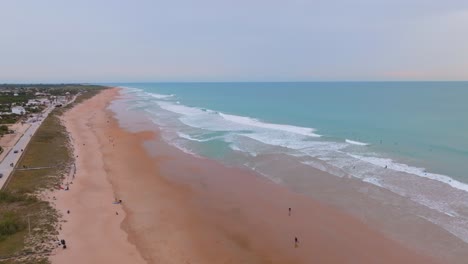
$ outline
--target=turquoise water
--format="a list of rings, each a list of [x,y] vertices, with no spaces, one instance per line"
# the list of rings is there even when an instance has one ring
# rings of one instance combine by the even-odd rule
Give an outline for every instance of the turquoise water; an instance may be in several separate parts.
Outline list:
[[[175,100],[184,105],[211,110],[234,115],[254,118],[267,123],[284,124],[315,129],[317,134],[322,135],[322,139],[343,142],[347,139],[371,144],[365,149],[370,152],[386,153],[393,159],[404,161],[432,172],[451,176],[462,181],[468,182],[468,117],[468,82],[340,82],[336,83],[143,83],[131,83],[118,85],[142,89],[147,92],[165,95],[175,95],[169,100]],[[210,156],[217,156],[223,154],[215,151],[209,151]]]
[[[170,144],[188,153],[217,160],[225,164],[253,170],[279,184],[294,186],[309,186],[314,183],[311,168],[328,172],[327,177],[342,177],[359,179],[365,187],[369,184],[382,188],[409,201],[404,211],[425,219],[440,226],[468,243],[468,128],[468,82],[341,82],[337,83],[136,83],[112,84],[122,87],[122,107],[117,108],[135,112],[158,126],[163,139]],[[380,202],[387,203],[385,196],[377,196]]]

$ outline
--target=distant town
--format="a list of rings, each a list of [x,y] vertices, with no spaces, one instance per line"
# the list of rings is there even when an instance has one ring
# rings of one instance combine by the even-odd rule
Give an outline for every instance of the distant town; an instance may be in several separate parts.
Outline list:
[[[29,124],[42,121],[48,112],[54,108],[63,106],[73,100],[77,94],[87,92],[85,87],[89,88],[89,86],[55,84],[57,85],[28,85],[6,84],[0,84],[0,159],[5,148],[11,147],[12,143],[18,140],[17,138],[22,134]]]

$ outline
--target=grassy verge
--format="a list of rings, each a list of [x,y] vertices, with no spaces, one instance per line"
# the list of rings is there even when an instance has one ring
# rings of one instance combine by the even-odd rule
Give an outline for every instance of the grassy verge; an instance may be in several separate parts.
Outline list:
[[[17,168],[28,167],[52,167],[47,169],[33,170],[15,170],[4,190],[0,191],[0,263],[47,263],[47,257],[56,245],[59,214],[48,202],[40,199],[40,195],[45,190],[53,189],[62,182],[64,176],[68,172],[73,160],[67,132],[60,122],[60,117],[66,110],[98,93],[100,90],[91,90],[80,95],[74,103],[62,108],[56,108],[44,121],[29,143]]]

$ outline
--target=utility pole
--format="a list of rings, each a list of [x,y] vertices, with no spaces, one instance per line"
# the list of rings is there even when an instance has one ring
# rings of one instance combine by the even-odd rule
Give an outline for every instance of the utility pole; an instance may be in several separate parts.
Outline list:
[[[30,215],[28,214],[27,218],[28,216],[28,224],[29,236],[31,236],[31,232],[30,219]]]

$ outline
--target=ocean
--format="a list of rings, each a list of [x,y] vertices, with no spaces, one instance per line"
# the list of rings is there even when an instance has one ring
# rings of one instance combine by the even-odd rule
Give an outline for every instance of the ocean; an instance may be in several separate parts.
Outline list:
[[[217,160],[229,166],[239,166],[253,170],[279,184],[286,182],[295,172],[294,168],[307,166],[327,172],[336,177],[351,177],[390,191],[428,208],[430,212],[420,216],[439,225],[468,243],[468,131],[468,82],[285,82],[281,83],[127,83],[111,84],[124,88],[123,93],[128,95],[128,110],[144,114],[161,129],[163,140],[190,154]],[[290,168],[287,172],[272,169],[278,159],[287,160]]]

